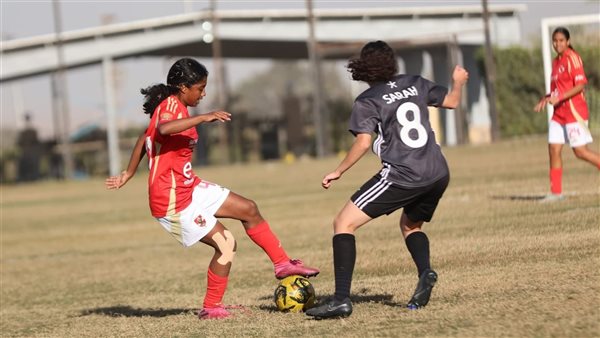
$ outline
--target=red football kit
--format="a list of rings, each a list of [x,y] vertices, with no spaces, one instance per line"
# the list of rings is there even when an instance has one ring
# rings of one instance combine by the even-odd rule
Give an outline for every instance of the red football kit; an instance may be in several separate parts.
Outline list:
[[[149,161],[149,167],[150,171],[148,179],[149,193],[149,201],[151,212],[154,217],[162,217],[176,214],[191,204],[193,188],[201,181],[194,173],[191,165],[193,150],[197,142],[198,136],[195,128],[190,128],[181,132],[169,135],[162,135],[157,131],[160,124],[170,121],[190,117],[187,108],[175,96],[171,96],[161,102],[154,112],[146,132],[146,150]]]
[[[562,99],[563,94],[578,84],[587,84],[587,79],[584,70],[582,61],[579,55],[573,50],[569,48],[560,56],[557,56],[553,61],[551,79],[551,96],[558,96],[561,100],[554,108],[554,113],[552,119],[562,125],[569,123],[577,122],[575,115],[576,112],[583,120],[588,120],[588,110],[583,91],[580,93],[566,100]]]

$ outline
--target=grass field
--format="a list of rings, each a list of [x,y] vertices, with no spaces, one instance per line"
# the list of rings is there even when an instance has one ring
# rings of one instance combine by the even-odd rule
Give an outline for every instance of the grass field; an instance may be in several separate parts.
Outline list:
[[[64,183],[46,182],[37,184],[1,187],[1,336],[86,337],[148,337],[323,336],[353,337],[378,336],[501,337],[600,337],[600,174],[591,166],[577,159],[565,148],[564,201],[543,204],[535,199],[548,191],[546,140],[542,137],[506,141],[488,146],[446,148],[452,175],[451,183],[431,223],[424,228],[430,238],[433,266],[441,276],[428,307],[414,312],[403,308],[415,287],[416,271],[398,228],[399,211],[370,223],[357,232],[357,258],[352,293],[355,313],[346,320],[314,321],[302,314],[277,313],[271,297],[276,284],[268,257],[248,239],[239,223],[224,219],[239,243],[224,302],[245,305],[246,311],[224,321],[199,321],[193,313],[200,307],[204,295],[207,265],[213,251],[201,244],[184,250],[148,213],[144,171],[119,192],[105,191],[102,179]],[[368,156],[326,192],[320,186],[321,177],[336,166],[338,158],[292,164],[271,163],[197,169],[198,176],[216,182],[256,201],[290,255],[322,269],[322,273],[312,280],[320,301],[333,293],[331,220],[356,188],[379,168],[376,158]]]

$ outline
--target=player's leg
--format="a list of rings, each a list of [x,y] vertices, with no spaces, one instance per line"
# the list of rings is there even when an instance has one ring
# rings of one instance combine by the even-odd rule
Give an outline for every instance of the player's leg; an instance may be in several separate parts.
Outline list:
[[[581,122],[583,123],[576,122],[567,124],[566,127],[569,143],[576,157],[593,165],[598,169],[600,169],[600,154],[588,148],[588,144],[592,143],[593,139],[587,127],[587,121]],[[581,124],[585,123],[585,127]]]
[[[199,241],[210,246],[214,249],[214,253],[209,265],[207,276],[207,290],[203,304],[203,308],[199,313],[199,319],[216,319],[229,317],[230,313],[222,306],[222,300],[227,286],[229,273],[236,250],[236,242],[232,234],[218,221],[213,229],[204,237]]]
[[[349,297],[350,293],[352,277],[356,258],[356,249],[354,232],[361,226],[373,219],[356,206],[352,201],[348,201],[343,208],[334,219],[334,235],[332,240],[334,261],[335,285],[335,298],[342,300]]]
[[[412,203],[406,206],[403,211],[400,220],[400,228],[405,240],[405,243],[417,268],[418,276],[419,280],[416,289],[407,306],[411,309],[416,309],[425,306],[429,301],[432,289],[437,281],[437,273],[431,269],[429,240],[426,234],[422,230],[423,223],[430,221],[442,196],[446,189],[449,182],[449,177],[446,177],[425,188],[426,192]]]
[[[576,157],[580,159],[588,162],[593,165],[598,169],[600,169],[600,154],[593,151],[593,150],[589,149],[587,145],[576,147],[575,148],[574,146],[573,151]]]
[[[558,123],[558,122],[551,120],[549,126],[549,142],[548,146],[549,160],[549,173],[551,194],[545,197],[542,201],[553,201],[562,199],[562,177],[563,173],[562,164],[562,149],[566,139],[566,130],[565,126]]]
[[[280,242],[278,238],[271,229],[268,223],[262,216],[255,202],[237,194],[230,192],[227,198],[219,208],[215,215],[221,217],[236,219],[241,221],[248,236],[260,247],[265,251],[274,265],[276,278],[281,279],[291,275],[301,275],[307,277],[316,276],[320,271],[315,268],[305,266],[301,260],[294,259],[290,259]]]
[[[349,316],[352,312],[352,304],[349,297],[350,297],[351,284],[356,257],[356,249],[354,233],[358,228],[372,219],[355,205],[352,201],[348,201],[343,208],[334,219],[334,234],[332,242],[333,248],[334,271],[335,279],[335,292],[334,297],[324,304],[307,310],[306,314],[318,318],[336,318]]]
[[[305,314],[318,318],[335,318],[349,316],[352,312],[352,304],[349,298],[354,266],[356,258],[356,249],[354,233],[357,229],[371,220],[384,214],[388,214],[403,206],[402,200],[397,198],[396,189],[392,184],[379,174],[377,174],[361,186],[359,190],[354,193],[351,198],[337,215],[334,220],[333,254],[334,258],[335,294],[333,298],[323,305],[309,309]]]

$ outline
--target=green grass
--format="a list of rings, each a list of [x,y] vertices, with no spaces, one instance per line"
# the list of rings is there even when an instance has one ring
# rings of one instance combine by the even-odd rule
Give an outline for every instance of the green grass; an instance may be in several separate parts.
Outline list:
[[[533,199],[548,192],[546,144],[542,137],[506,141],[489,146],[444,148],[452,172],[451,182],[432,222],[424,227],[430,239],[433,265],[440,277],[428,308],[412,312],[403,308],[415,287],[416,271],[398,228],[399,212],[375,220],[357,231],[357,259],[352,290],[355,314],[344,320],[314,321],[301,314],[277,313],[271,296],[277,284],[268,257],[248,239],[238,221],[223,220],[237,239],[238,248],[224,302],[244,305],[247,311],[222,321],[199,321],[193,313],[201,306],[206,284],[206,270],[213,251],[200,243],[185,250],[150,216],[147,204],[146,176],[143,171],[119,192],[105,191],[102,179],[61,183],[54,182],[0,187],[1,191],[1,336],[58,337],[144,337],[317,336],[548,337],[600,337],[600,176],[598,170],[576,158],[565,148],[564,202],[544,204]],[[196,169],[198,175],[255,200],[290,255],[322,269],[322,273],[312,280],[320,301],[334,292],[331,249],[332,219],[354,191],[379,169],[378,161],[369,155],[326,192],[319,186],[322,176],[337,165],[339,159],[307,160],[293,164],[269,163]]]

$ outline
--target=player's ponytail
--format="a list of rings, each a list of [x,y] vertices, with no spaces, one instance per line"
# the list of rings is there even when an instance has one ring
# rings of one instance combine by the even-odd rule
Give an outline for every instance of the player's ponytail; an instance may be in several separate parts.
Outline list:
[[[204,66],[195,60],[190,58],[182,58],[175,62],[171,67],[167,76],[167,84],[156,84],[140,90],[141,93],[145,98],[143,106],[144,108],[144,113],[152,117],[155,110],[162,101],[172,95],[177,94],[180,90],[181,86],[189,87],[202,81],[208,76],[208,71]]]
[[[145,98],[143,106],[144,113],[149,115],[151,118],[157,106],[163,101],[163,100],[179,91],[179,88],[170,86],[163,84],[156,84],[140,90],[141,93]]]
[[[374,41],[366,44],[361,50],[360,56],[357,58],[350,59],[347,66],[348,70],[352,75],[353,80],[362,81],[369,83],[387,81],[397,74],[398,70],[398,64],[394,50],[386,43],[382,41]]]
[[[575,50],[572,45],[570,41],[570,33],[568,29],[564,27],[560,26],[555,29],[552,34],[552,38],[554,38],[555,34],[560,33],[564,35],[566,40],[568,41],[568,47],[573,50]]]

